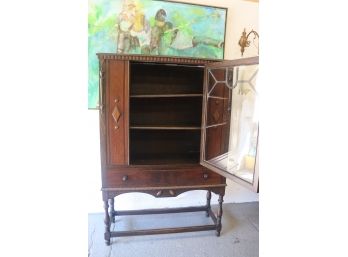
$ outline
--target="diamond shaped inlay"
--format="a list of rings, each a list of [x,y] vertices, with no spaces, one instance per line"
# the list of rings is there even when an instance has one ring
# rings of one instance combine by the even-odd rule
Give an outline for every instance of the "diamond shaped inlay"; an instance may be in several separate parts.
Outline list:
[[[118,105],[116,105],[112,113],[112,115],[117,125],[119,119],[121,115],[121,114],[117,106]]]

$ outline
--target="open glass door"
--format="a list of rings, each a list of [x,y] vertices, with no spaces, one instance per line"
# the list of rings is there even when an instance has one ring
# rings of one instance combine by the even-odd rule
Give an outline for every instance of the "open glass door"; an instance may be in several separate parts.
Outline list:
[[[258,71],[258,67],[259,57],[248,58],[211,64],[206,66],[205,75],[202,128],[201,157],[201,164],[206,167],[258,193],[258,142],[259,128],[257,100],[257,90],[256,79]]]

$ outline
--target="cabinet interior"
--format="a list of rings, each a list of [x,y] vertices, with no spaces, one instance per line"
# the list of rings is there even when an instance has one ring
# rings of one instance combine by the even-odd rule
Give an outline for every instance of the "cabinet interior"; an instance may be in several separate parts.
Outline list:
[[[135,165],[180,164],[190,164],[199,163],[202,109],[202,102],[204,71],[204,67],[200,66],[178,65],[130,62],[130,129],[129,138],[130,164]]]

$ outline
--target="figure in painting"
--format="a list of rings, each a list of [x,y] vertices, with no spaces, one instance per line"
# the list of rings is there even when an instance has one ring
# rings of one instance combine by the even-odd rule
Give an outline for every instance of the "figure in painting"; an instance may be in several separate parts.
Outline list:
[[[148,24],[145,19],[145,15],[138,9],[134,1],[135,0],[124,0],[123,7],[121,12],[117,18],[117,28],[118,32],[117,45],[117,53],[128,53],[135,52],[140,46],[140,40],[148,38],[147,34],[149,33],[149,28]]]
[[[155,16],[155,23],[153,27],[151,29],[150,50],[150,51],[153,55],[154,53],[155,52],[159,53],[158,52],[163,34],[165,32],[166,28],[165,23],[166,25],[166,15],[167,15],[164,9],[159,9],[161,10],[158,10]]]

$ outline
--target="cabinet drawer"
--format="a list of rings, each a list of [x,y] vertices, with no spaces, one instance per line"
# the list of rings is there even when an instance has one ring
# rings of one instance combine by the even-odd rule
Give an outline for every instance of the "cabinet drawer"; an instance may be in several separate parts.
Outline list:
[[[219,184],[225,184],[225,179],[221,176],[204,168],[200,167],[196,168],[191,169],[167,170],[140,170],[128,168],[121,170],[109,170],[106,173],[106,179],[104,180],[103,187],[112,188],[120,187],[123,188],[146,187],[157,187],[180,186],[210,185]]]

